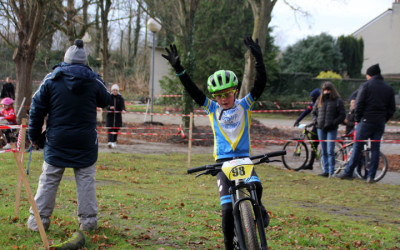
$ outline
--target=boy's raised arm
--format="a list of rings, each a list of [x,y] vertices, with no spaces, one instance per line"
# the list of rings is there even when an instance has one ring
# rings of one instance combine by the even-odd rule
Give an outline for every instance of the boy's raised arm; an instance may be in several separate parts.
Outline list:
[[[177,49],[175,45],[171,44],[169,49],[165,48],[167,55],[163,54],[161,55],[167,60],[168,60],[171,65],[174,69],[176,73],[176,75],[180,80],[186,90],[196,103],[201,106],[205,104],[206,97],[202,91],[193,82],[188,74],[181,64]]]
[[[246,45],[255,59],[256,76],[255,77],[254,85],[250,92],[254,100],[257,100],[262,94],[266,85],[267,79],[267,77],[265,67],[263,62],[263,58],[262,54],[261,49],[258,43],[258,39],[254,42],[251,37],[246,37],[244,40],[245,45]]]

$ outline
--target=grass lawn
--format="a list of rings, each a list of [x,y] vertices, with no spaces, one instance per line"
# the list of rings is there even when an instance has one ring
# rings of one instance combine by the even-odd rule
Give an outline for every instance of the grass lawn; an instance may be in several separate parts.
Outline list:
[[[198,178],[186,174],[187,157],[182,154],[160,155],[139,155],[115,153],[101,153],[98,160],[96,177],[99,214],[99,229],[90,233],[85,232],[87,249],[131,249],[135,248],[152,249],[186,249],[195,248],[210,249],[223,248],[219,200],[215,177],[205,176]],[[271,223],[266,233],[270,249],[311,249],[315,248],[352,249],[400,249],[400,186],[379,184],[369,185],[360,181],[342,181],[338,179],[328,179],[308,174],[288,171],[271,165],[257,165],[256,169],[264,187],[263,202],[271,214]],[[29,205],[25,190],[23,190],[19,218],[14,218],[14,211],[17,171],[13,156],[9,153],[0,155],[0,184],[0,245],[2,249],[32,249],[43,248],[39,233],[29,231],[26,227]],[[65,240],[78,229],[75,183],[72,170],[68,168],[59,187],[56,205],[47,236],[50,242],[55,244]],[[29,179],[32,190],[35,194],[42,163],[42,153],[35,152],[32,156]],[[192,166],[197,166],[213,162],[211,155],[192,155]]]

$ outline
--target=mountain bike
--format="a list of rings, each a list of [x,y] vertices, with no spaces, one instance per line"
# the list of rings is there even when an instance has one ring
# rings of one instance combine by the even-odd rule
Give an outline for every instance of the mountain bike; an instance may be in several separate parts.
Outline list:
[[[352,151],[352,147],[355,141],[345,142],[355,138],[355,134],[350,136],[345,136],[341,137],[345,140],[337,142],[342,146],[339,150],[335,150],[336,165],[335,166],[335,175],[338,175],[341,171],[345,169],[350,159]],[[364,148],[361,152],[361,158],[359,164],[355,169],[355,176],[360,179],[367,179],[370,167],[371,151],[370,141],[364,144]],[[378,168],[375,176],[374,181],[376,182],[382,179],[385,175],[389,167],[387,159],[385,155],[380,151],[380,156]],[[322,166],[322,164],[319,165]]]
[[[187,170],[188,174],[199,172],[195,177],[215,173],[215,171],[223,171],[229,180],[234,181],[234,185],[228,190],[231,196],[233,211],[235,230],[234,243],[235,249],[268,249],[264,226],[264,221],[262,215],[260,203],[256,193],[256,188],[254,184],[250,182],[246,183],[246,179],[250,177],[255,165],[263,163],[280,162],[279,160],[270,160],[270,157],[275,157],[285,155],[286,151],[277,151],[260,155],[232,160],[209,165],[206,165],[193,168]],[[261,159],[257,162],[252,162],[256,159]]]
[[[312,135],[314,135],[311,128],[314,126],[314,122],[310,124],[301,124],[297,127],[304,128],[302,132],[298,138],[294,138],[289,141],[284,145],[283,150],[287,151],[286,155],[282,156],[282,161],[284,165],[287,169],[297,171],[303,168],[308,162],[309,158],[311,154],[311,150],[315,152],[316,160],[320,160],[320,153],[314,143],[310,141],[310,150],[304,140],[308,140],[312,140]]]

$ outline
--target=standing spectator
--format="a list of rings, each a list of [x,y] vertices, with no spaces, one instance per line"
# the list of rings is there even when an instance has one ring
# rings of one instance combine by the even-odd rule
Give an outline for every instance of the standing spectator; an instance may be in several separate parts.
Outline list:
[[[111,88],[112,93],[111,98],[112,96],[111,101],[107,107],[107,111],[109,111],[107,114],[106,122],[106,126],[109,127],[113,127],[108,129],[108,132],[117,132],[119,131],[119,127],[122,127],[122,116],[121,112],[125,112],[125,107],[124,100],[120,93],[119,92],[119,87],[117,84],[113,84]],[[108,147],[111,148],[116,148],[117,146],[117,134],[108,134]]]
[[[355,108],[355,99],[351,99],[350,102],[349,110],[343,123],[344,124],[346,125],[345,132],[345,136],[349,136],[354,132],[355,122],[355,116],[354,112]]]
[[[310,95],[312,103],[301,113],[294,124],[294,128],[299,126],[299,122],[306,116],[311,113],[312,109],[315,104],[318,97],[320,96],[321,92],[319,88],[316,88],[310,92]],[[316,157],[315,151],[311,149],[311,156],[310,160],[307,165],[306,165],[301,169],[308,169],[312,170],[313,168],[313,164]],[[311,139],[314,140],[318,140],[317,127],[314,125],[312,129],[312,134]],[[319,143],[320,142],[311,142],[315,147],[316,148],[318,147]]]
[[[1,104],[2,104],[4,108],[0,111],[0,120],[6,120],[8,125],[13,125],[17,124],[15,112],[13,106],[13,102],[15,101],[9,97],[5,97],[7,98],[2,99]],[[5,149],[11,149],[10,143],[11,141],[11,137],[10,135],[12,131],[11,129],[6,129],[2,131],[4,134],[6,138],[6,145],[2,148]]]
[[[50,217],[55,206],[56,196],[58,187],[66,168],[73,168],[77,187],[78,220],[80,230],[93,230],[97,228],[97,216],[98,212],[95,185],[95,165],[98,155],[98,141],[96,127],[97,107],[106,107],[110,102],[111,97],[102,79],[87,66],[87,57],[82,40],[75,40],[74,44],[66,51],[63,62],[54,67],[54,71],[45,77],[36,93],[34,94],[30,110],[29,133],[29,138],[35,146],[40,137],[45,117],[47,116],[46,125],[46,139],[44,147],[44,161],[35,199],[44,228],[48,229],[50,225]],[[31,207],[27,225],[30,230],[38,231],[38,227]]]
[[[336,140],[338,128],[339,124],[343,122],[345,118],[345,109],[344,104],[334,86],[331,82],[327,81],[322,84],[322,92],[313,109],[312,114],[313,119],[316,124],[319,140],[321,140],[321,150],[324,172],[319,176],[327,177],[333,175],[335,170],[335,144],[334,140]]]
[[[395,111],[394,89],[385,82],[381,74],[379,63],[371,66],[367,69],[366,76],[367,81],[363,83],[358,92],[355,105],[355,121],[358,122],[356,129],[356,141],[353,146],[353,151],[349,162],[344,172],[340,177],[342,179],[352,180],[354,169],[359,164],[362,149],[365,142],[357,140],[364,140],[371,139],[371,158],[369,171],[367,177],[367,183],[373,183],[379,162],[380,152],[380,141],[384,132],[386,122],[392,117]]]
[[[8,77],[7,76],[6,81],[3,85],[3,87],[1,93],[1,98],[9,97],[14,100],[15,100],[15,88],[11,81],[12,81],[10,77]]]

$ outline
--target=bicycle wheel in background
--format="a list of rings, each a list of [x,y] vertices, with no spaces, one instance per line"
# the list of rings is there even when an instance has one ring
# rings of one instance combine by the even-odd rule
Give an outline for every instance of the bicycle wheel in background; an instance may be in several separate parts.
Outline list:
[[[370,164],[371,151],[368,149],[364,151],[363,150],[363,154],[362,158],[365,160],[362,162],[366,164],[361,164],[357,167],[355,172],[357,177],[361,179],[366,179],[368,176]],[[380,151],[380,155],[378,167],[374,180],[376,182],[382,179],[385,175],[388,170],[388,162],[386,156],[381,152]]]
[[[294,140],[300,140],[298,139],[293,139],[293,141],[289,141],[284,145],[283,150],[286,150],[287,154],[282,156],[282,161],[284,165],[287,169],[292,170],[298,171],[299,170],[307,163],[309,156],[309,154],[307,146],[304,142],[298,142]]]

